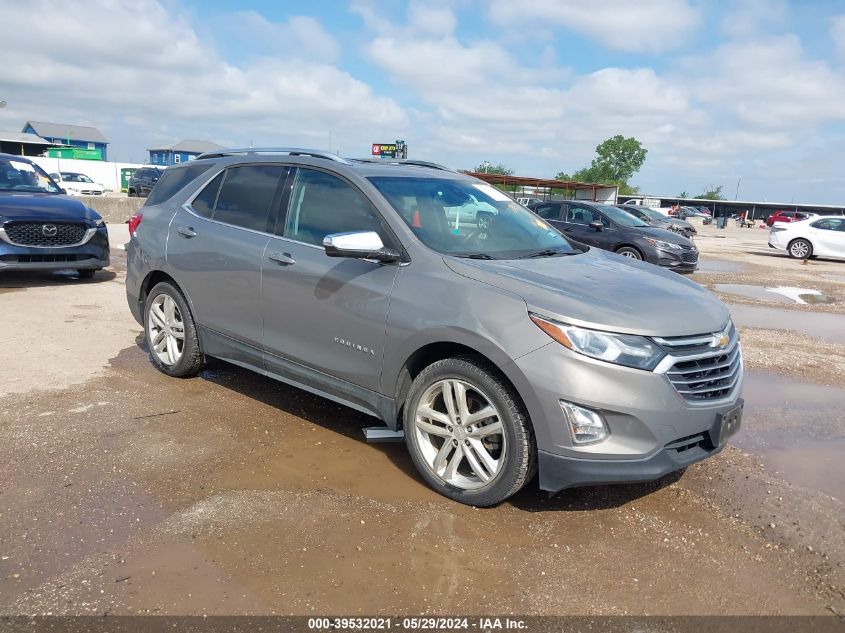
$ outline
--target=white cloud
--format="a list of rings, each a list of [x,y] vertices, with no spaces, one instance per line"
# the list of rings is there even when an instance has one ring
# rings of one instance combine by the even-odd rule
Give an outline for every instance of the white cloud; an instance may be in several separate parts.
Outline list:
[[[498,26],[524,29],[538,26],[576,31],[595,40],[610,49],[637,52],[657,52],[671,49],[683,42],[699,23],[699,13],[685,0],[595,0],[588,2],[576,0],[492,0],[489,6],[490,17]]]
[[[840,58],[845,58],[845,15],[838,15],[831,19],[830,35],[834,43],[836,51]]]
[[[733,8],[725,14],[721,21],[721,31],[730,37],[740,39],[756,36],[772,28],[783,25],[787,21],[789,9],[786,0],[735,0]]]
[[[95,125],[117,144],[110,155],[119,159],[120,146],[147,147],[154,141],[199,137],[224,143],[246,144],[250,139],[264,143],[326,145],[329,129],[342,148],[366,147],[371,140],[368,129],[390,136],[407,130],[407,115],[393,99],[376,95],[370,86],[334,66],[292,55],[267,57],[238,65],[223,60],[208,41],[202,40],[186,20],[154,0],[84,3],[68,13],[61,2],[40,1],[4,6],[4,50],[3,97],[11,105],[1,114],[4,128],[12,115],[21,116],[14,126],[22,126],[26,118]],[[286,30],[293,37],[310,38],[321,50],[333,46],[322,29],[309,18],[264,28]],[[56,37],[56,33],[90,33],[86,38]]]

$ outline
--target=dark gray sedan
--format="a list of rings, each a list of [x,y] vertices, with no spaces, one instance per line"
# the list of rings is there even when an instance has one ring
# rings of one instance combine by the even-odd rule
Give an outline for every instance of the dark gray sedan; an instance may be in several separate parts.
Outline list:
[[[697,268],[699,253],[692,241],[676,232],[654,227],[615,206],[571,200],[563,201],[550,201],[528,206],[531,210],[573,240],[591,246],[615,252],[630,258],[642,260],[683,273],[692,273]]]

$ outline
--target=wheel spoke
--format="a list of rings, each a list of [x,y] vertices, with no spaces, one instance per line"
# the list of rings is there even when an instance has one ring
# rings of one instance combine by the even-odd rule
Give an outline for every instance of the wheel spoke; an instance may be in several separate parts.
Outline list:
[[[464,456],[464,452],[461,444],[458,444],[450,461],[447,467],[444,475],[448,482],[449,481],[454,480],[458,472],[458,468]]]
[[[469,415],[466,387],[464,383],[457,381],[453,381],[453,390],[456,402],[457,414],[459,415],[461,424],[466,424],[466,420]]]
[[[445,406],[447,410],[450,421],[453,425],[457,425],[457,411],[452,381],[443,381],[442,389],[442,393]]]
[[[439,426],[419,419],[415,422],[418,428],[431,435],[450,438],[451,434],[446,427]]]
[[[172,325],[176,322],[175,311],[175,303],[171,297],[167,296],[164,301],[164,311],[165,323],[168,325]]]
[[[496,410],[489,405],[476,412],[468,414],[464,422],[465,425],[471,425],[496,415]]]
[[[184,337],[184,332],[181,325],[176,325],[171,328],[170,334],[177,339],[182,340]]]
[[[162,336],[157,338],[157,342],[154,343],[154,349],[157,353],[161,355],[165,352],[167,344],[167,337],[165,332],[161,332]]]
[[[489,424],[475,428],[469,433],[470,437],[478,438],[496,434],[501,434],[503,431],[503,424],[498,420]]]
[[[434,459],[432,466],[434,470],[437,474],[441,474],[441,470],[445,471],[445,469],[448,464],[448,458],[454,447],[451,441],[446,439]],[[441,475],[441,476],[445,476],[445,472]]]
[[[498,464],[497,460],[493,458],[480,440],[474,438],[470,438],[467,453],[471,453],[478,458],[488,472],[492,475],[496,473],[498,469]]]
[[[170,364],[174,364],[176,361],[176,356],[175,339],[171,336],[168,335],[167,340],[167,356]]]
[[[492,473],[489,474],[482,465],[476,455],[474,450],[470,447],[465,452],[465,456],[471,468],[478,478],[483,482],[487,482],[491,477]]]
[[[150,319],[152,320],[154,325],[159,328],[165,327],[164,314],[159,305],[153,304],[149,312]]]
[[[445,425],[451,424],[451,421],[448,415],[437,411],[427,405],[423,405],[418,408],[418,416],[439,422]]]
[[[161,342],[167,335],[165,330],[160,329],[155,335],[152,341],[152,347],[158,351],[158,347]]]

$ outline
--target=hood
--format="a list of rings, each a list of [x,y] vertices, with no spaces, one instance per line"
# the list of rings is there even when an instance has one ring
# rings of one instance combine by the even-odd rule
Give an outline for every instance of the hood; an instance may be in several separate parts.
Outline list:
[[[61,181],[60,186],[65,189],[82,190],[97,190],[104,191],[104,186],[98,183],[70,182],[72,181]]]
[[[93,222],[100,219],[100,215],[79,201],[64,195],[48,194],[16,194],[0,192],[0,221],[19,220],[52,221],[85,219]]]
[[[680,336],[713,332],[722,328],[730,316],[727,308],[706,289],[674,272],[649,264],[597,249],[576,255],[518,260],[478,260],[444,257],[445,264],[456,273],[505,290],[522,297],[530,311],[565,322],[608,331],[656,336]]]

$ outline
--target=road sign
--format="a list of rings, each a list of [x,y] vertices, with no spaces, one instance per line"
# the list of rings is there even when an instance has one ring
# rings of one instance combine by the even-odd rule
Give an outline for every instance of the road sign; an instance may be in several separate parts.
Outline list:
[[[398,158],[402,159],[407,158],[407,146],[404,141],[398,140],[394,143],[373,143],[371,146],[371,152],[372,156],[377,156],[383,158]]]

